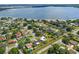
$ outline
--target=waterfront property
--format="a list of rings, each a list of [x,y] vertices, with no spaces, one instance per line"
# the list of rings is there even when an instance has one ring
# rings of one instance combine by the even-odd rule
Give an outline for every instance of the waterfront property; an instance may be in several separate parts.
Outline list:
[[[29,54],[39,54],[43,53],[54,54],[65,54],[78,53],[79,49],[78,51],[79,46],[78,48],[79,42],[79,35],[78,30],[79,32],[79,27],[75,25],[77,24],[74,23],[78,23],[79,22],[78,19],[70,20],[69,21],[67,20],[63,21],[65,20],[59,21],[61,20],[56,20],[52,21],[54,20],[49,21],[45,20],[40,20],[40,21],[32,19],[33,20],[31,20],[24,18],[14,18],[4,17],[2,18],[4,19],[0,18],[0,51],[4,50],[5,51],[1,52],[0,53],[13,54],[22,54],[20,53]],[[70,25],[74,25],[72,24],[76,24],[73,26]]]

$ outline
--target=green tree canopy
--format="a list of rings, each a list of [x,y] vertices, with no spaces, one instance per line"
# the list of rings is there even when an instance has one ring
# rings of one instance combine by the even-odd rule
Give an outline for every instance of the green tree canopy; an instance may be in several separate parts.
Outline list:
[[[5,52],[5,48],[4,47],[0,47],[0,54],[3,54]]]
[[[58,50],[60,46],[58,44],[54,44],[51,48],[48,49],[48,54],[56,54],[60,52]]]
[[[79,31],[77,33],[79,36]]]
[[[63,43],[68,44],[69,44],[70,40],[68,38],[64,38],[62,41]]]
[[[64,49],[60,48],[59,50],[59,54],[68,54],[69,52],[66,48]]]
[[[66,30],[66,31],[70,32],[68,31],[72,31],[72,28],[71,27],[67,27]]]
[[[79,52],[79,46],[75,46],[75,50]]]
[[[24,50],[23,48],[23,53],[26,54],[30,54],[30,51],[29,50],[25,48]]]
[[[32,29],[32,25],[28,25],[28,29]]]
[[[17,48],[12,48],[9,52],[9,54],[19,54],[19,49]]]
[[[50,48],[48,50],[48,54],[68,54],[69,52],[66,48],[62,49],[64,48],[59,48],[61,47],[57,44],[55,44]]]

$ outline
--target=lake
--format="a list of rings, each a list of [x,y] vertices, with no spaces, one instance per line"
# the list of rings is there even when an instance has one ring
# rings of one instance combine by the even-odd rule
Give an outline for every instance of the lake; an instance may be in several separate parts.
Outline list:
[[[69,7],[39,7],[37,8],[21,8],[13,9],[9,9],[1,11],[0,12],[0,17],[9,16],[10,17],[14,17],[27,18],[40,19],[59,19],[57,18],[62,19],[74,19],[79,18],[79,8]]]

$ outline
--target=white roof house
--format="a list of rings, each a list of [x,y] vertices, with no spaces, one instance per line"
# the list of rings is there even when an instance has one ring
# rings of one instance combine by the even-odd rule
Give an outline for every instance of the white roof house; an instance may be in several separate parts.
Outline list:
[[[37,45],[41,43],[37,42],[36,42]]]
[[[40,40],[45,41],[46,39],[43,35],[40,39]]]

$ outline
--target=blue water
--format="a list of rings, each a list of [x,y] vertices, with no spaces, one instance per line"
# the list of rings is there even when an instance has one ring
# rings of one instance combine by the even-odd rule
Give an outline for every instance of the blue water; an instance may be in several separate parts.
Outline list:
[[[38,8],[23,8],[15,9],[11,9],[0,11],[0,17],[8,16],[11,17],[16,17],[27,18],[40,19],[57,19],[55,18],[64,19],[72,19],[79,18],[79,8],[69,7],[42,7]]]

